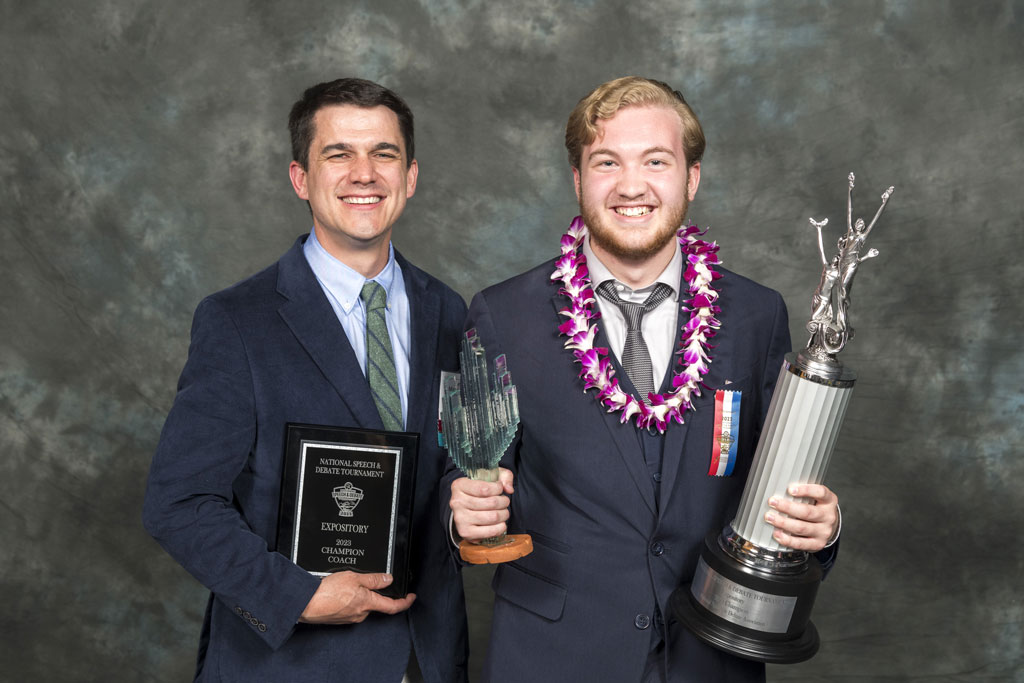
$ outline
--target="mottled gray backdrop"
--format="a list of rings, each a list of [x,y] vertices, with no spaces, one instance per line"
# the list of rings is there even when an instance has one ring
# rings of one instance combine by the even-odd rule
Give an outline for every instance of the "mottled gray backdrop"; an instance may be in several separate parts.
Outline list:
[[[692,217],[719,241],[725,264],[783,292],[798,342],[819,271],[811,216],[843,223],[848,171],[858,172],[859,213],[870,214],[886,185],[898,187],[872,243],[882,255],[861,268],[852,313],[858,336],[843,356],[861,377],[828,480],[841,497],[845,524],[840,562],[820,592],[815,614],[824,647],[810,663],[770,669],[773,681],[1024,681],[1024,504],[1021,455],[1024,210],[1024,47],[1021,2],[999,1],[524,1],[445,0],[299,3],[102,0],[64,3],[0,1],[0,532],[1,678],[8,680],[186,681],[191,673],[206,592],[144,534],[139,519],[146,471],[185,356],[191,315],[199,299],[273,262],[310,223],[288,182],[287,111],[306,85],[348,74],[375,79],[401,92],[416,112],[421,183],[394,236],[404,254],[466,295],[552,256],[575,207],[561,136],[567,113],[591,87],[613,77],[636,73],[665,80],[685,91],[706,126],[708,149]],[[490,604],[487,570],[467,570],[475,663],[483,656]]]

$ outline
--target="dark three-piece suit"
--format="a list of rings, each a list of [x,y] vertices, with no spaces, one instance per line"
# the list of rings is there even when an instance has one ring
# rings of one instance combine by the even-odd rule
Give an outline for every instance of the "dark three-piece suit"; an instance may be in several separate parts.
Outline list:
[[[705,535],[729,522],[735,512],[784,354],[790,349],[787,312],[779,294],[724,269],[714,286],[719,292],[721,330],[710,342],[712,360],[703,391],[681,425],[672,422],[663,436],[620,423],[620,413],[609,413],[594,399],[595,389],[584,394],[579,367],[557,331],[569,302],[549,279],[554,261],[477,294],[471,305],[467,328],[475,327],[489,357],[504,353],[517,390],[522,427],[502,463],[515,473],[509,530],[531,534],[535,551],[520,560],[499,566],[494,578],[495,607],[485,680],[517,683],[528,681],[638,682],[658,638],[666,643],[660,651],[670,681],[740,681],[764,679],[764,666],[733,657],[697,641],[666,612],[670,593],[692,578]],[[709,476],[716,388],[742,391],[738,459],[732,476]],[[674,359],[659,389],[665,391],[677,366]],[[628,392],[634,388],[618,365],[616,375]],[[835,549],[818,554],[828,567]],[[603,332],[594,345],[609,346]],[[688,298],[683,281],[680,304]]]

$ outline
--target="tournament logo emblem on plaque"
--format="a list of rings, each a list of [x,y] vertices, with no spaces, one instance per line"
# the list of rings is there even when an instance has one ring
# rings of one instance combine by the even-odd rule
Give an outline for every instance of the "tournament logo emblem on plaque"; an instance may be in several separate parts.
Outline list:
[[[333,489],[332,496],[339,509],[339,516],[346,517],[352,517],[354,514],[354,510],[364,496],[362,489],[353,486],[352,482],[347,482],[342,486],[338,486]]]

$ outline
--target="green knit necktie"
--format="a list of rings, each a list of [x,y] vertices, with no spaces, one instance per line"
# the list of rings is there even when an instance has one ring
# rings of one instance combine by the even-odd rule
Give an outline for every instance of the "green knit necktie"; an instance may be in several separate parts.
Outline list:
[[[401,402],[393,353],[385,317],[387,298],[384,288],[377,282],[369,280],[363,286],[360,296],[366,308],[366,343],[367,351],[366,374],[377,409],[387,430],[394,431],[401,431],[403,427]]]

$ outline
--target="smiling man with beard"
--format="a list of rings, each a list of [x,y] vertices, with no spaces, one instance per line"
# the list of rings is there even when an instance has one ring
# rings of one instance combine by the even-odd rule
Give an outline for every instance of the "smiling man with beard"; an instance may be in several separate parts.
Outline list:
[[[518,391],[521,430],[503,458],[500,482],[473,481],[449,471],[453,536],[477,541],[509,529],[532,535],[534,552],[498,568],[494,578],[495,606],[485,679],[489,681],[763,681],[765,667],[708,647],[666,616],[670,593],[692,578],[706,532],[721,528],[735,512],[784,354],[790,350],[787,311],[779,294],[718,266],[717,246],[682,224],[698,188],[705,142],[701,126],[681,94],[661,82],[631,76],[601,85],[577,104],[567,123],[566,144],[582,215],[562,238],[560,257],[477,295],[471,304],[467,328],[475,328],[490,357],[503,353]],[[790,492],[815,504],[778,501],[768,517],[781,544],[817,553],[826,568],[835,560],[838,525],[837,496],[824,486],[798,485]],[[732,392],[739,404],[732,418],[738,449],[731,468],[710,471],[719,390]]]

